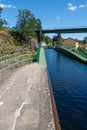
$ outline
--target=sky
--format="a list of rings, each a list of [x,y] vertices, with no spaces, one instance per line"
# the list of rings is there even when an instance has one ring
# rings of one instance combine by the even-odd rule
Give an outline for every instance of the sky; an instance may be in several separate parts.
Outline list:
[[[4,8],[3,9],[2,17],[6,19],[9,24],[10,28],[11,27],[15,26],[17,18],[19,8],[20,9],[29,9],[35,16],[35,17],[40,19],[41,20],[43,29],[61,28],[74,27],[78,27],[87,26],[87,0],[0,0],[0,7]],[[64,34],[61,36],[65,38],[70,37],[77,38],[81,39],[86,36],[87,36],[86,32],[85,34]],[[51,37],[56,34],[50,34],[49,36]]]

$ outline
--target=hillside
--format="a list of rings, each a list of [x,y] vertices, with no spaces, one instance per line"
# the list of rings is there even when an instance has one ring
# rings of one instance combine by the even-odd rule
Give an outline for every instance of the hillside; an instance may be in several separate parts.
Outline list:
[[[3,80],[4,82],[4,79],[8,78],[14,70],[15,69],[20,66],[21,66],[32,63],[32,62],[36,60],[36,53],[35,49],[37,44],[37,42],[33,37],[31,40],[31,44],[26,44],[20,45],[20,43],[17,43],[13,36],[11,34],[11,30],[7,29],[3,29],[5,30],[0,30],[0,82],[1,84]]]
[[[5,29],[4,30],[0,30],[0,46],[3,44],[8,45],[12,45],[14,42],[14,38],[11,36],[10,31],[11,30]]]
[[[4,30],[0,30],[0,55],[9,54],[18,53],[16,52],[30,51],[34,50],[38,47],[38,43],[36,39],[32,38],[31,37],[31,41],[27,44],[24,44],[22,45],[18,42],[16,40],[11,34],[11,30],[9,29],[2,29]]]

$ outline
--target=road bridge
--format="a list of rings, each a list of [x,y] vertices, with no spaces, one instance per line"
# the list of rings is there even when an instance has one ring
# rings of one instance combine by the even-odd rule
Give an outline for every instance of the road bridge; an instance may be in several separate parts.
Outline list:
[[[64,33],[62,34],[67,33],[87,33],[87,27],[75,27],[77,28],[72,27],[70,28],[63,28],[49,29],[42,29],[42,33],[44,34],[47,33]]]
[[[42,29],[42,31],[36,30],[36,31],[38,38],[39,43],[40,41],[41,37],[40,39],[41,34],[52,33],[62,34],[60,33],[64,34],[71,33],[87,33],[87,26],[84,27],[72,27],[68,28],[70,27],[62,28],[48,29]]]

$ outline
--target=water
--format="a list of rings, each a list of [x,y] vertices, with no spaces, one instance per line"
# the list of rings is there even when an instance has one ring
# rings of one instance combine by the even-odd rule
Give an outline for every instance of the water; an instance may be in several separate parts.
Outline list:
[[[69,58],[52,49],[45,49],[45,51],[47,63],[49,73],[52,84],[52,87],[56,103],[59,116],[61,126],[62,130],[87,130],[87,65],[85,65],[79,62]]]

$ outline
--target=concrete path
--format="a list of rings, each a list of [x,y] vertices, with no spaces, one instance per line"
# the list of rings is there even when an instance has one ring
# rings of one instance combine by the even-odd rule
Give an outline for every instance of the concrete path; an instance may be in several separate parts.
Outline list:
[[[20,68],[13,73],[11,77],[4,82],[5,83],[0,84],[0,130],[55,130],[55,126],[54,121],[52,110],[50,95],[47,78],[46,69],[44,66],[40,66],[36,63],[33,63],[35,64],[25,66]]]

